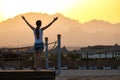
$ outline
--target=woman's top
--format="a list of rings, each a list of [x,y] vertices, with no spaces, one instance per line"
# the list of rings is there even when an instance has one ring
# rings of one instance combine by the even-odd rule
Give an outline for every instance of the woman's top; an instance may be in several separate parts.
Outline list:
[[[34,43],[42,43],[43,41],[43,32],[41,28],[39,28],[39,38],[37,38],[36,33],[36,29],[32,30],[34,31],[34,39],[35,39]]]

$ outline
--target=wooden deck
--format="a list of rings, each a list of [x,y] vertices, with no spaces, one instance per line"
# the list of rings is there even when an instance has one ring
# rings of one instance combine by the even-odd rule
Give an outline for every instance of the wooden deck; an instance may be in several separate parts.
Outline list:
[[[55,71],[47,70],[36,71],[32,70],[1,70],[0,73],[0,80],[55,80]]]

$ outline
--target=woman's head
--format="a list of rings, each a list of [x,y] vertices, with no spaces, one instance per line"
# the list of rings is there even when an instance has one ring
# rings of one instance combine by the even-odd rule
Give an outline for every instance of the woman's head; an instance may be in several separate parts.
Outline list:
[[[37,20],[36,22],[36,26],[39,27],[40,27],[42,23],[41,20]]]

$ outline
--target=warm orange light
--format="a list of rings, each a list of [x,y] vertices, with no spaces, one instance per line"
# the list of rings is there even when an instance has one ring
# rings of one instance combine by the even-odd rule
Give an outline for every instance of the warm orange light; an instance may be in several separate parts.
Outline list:
[[[120,0],[0,0],[0,16],[1,20],[16,16],[17,15],[22,13],[33,12],[40,12],[44,13],[53,14],[59,12],[57,13],[62,13],[64,16],[69,17],[73,19],[79,20],[80,22],[84,22],[89,21],[93,19],[98,19],[108,21],[114,23],[120,22],[120,4],[119,6]]]

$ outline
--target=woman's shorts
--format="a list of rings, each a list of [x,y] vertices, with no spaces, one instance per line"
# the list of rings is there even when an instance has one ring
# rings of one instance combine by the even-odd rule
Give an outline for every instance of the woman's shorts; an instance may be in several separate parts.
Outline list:
[[[40,43],[35,43],[34,45],[34,49],[35,51],[39,50],[43,50],[44,48],[44,43],[42,42]]]

